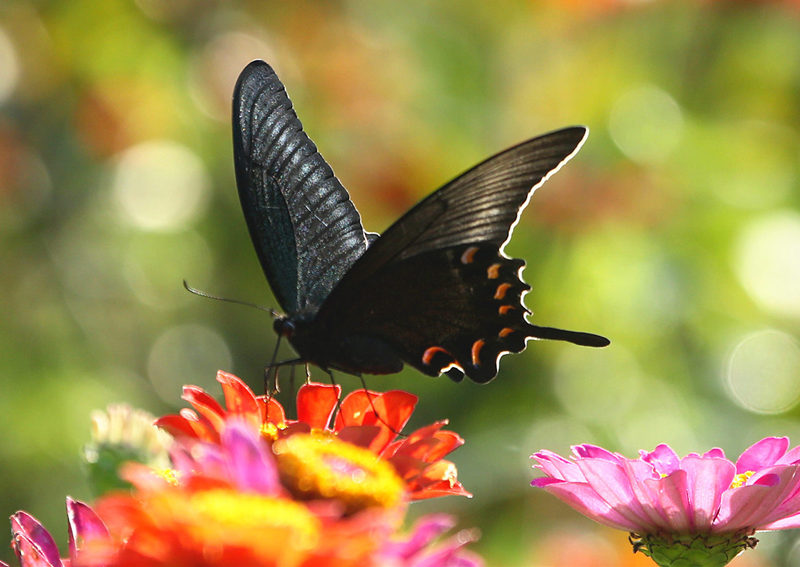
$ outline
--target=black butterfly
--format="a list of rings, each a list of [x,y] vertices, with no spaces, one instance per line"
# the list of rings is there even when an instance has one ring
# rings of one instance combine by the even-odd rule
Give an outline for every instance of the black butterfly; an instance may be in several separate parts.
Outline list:
[[[404,362],[433,377],[443,373],[459,382],[465,374],[476,382],[486,383],[497,375],[499,358],[507,352],[522,352],[528,338],[564,340],[581,345],[599,347],[610,344],[606,337],[528,324],[521,297],[530,287],[519,277],[525,261],[506,257],[502,250],[533,191],[575,154],[587,135],[584,127],[570,127],[524,142],[482,162],[421,201],[381,235],[364,232],[359,215],[348,194],[302,128],[282,83],[268,64],[255,60],[242,71],[233,94],[234,151],[237,186],[249,231],[263,269],[275,296],[288,315],[276,317],[275,332],[288,338],[303,362],[351,373],[387,374],[401,371]]]

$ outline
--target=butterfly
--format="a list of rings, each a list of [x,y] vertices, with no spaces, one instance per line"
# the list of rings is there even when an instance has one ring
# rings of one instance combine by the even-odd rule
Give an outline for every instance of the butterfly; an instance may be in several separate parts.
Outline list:
[[[236,181],[245,218],[260,264],[285,315],[277,315],[273,326],[279,336],[287,338],[300,357],[297,361],[354,374],[392,374],[407,364],[432,377],[445,373],[456,382],[466,377],[483,384],[496,376],[501,355],[523,351],[529,338],[562,340],[585,346],[608,346],[608,339],[594,334],[537,326],[528,322],[521,296],[531,288],[520,279],[524,261],[507,257],[502,251],[533,191],[575,154],[588,134],[584,127],[566,128],[523,142],[480,163],[425,198],[380,235],[365,231],[349,195],[303,129],[281,81],[267,62],[252,61],[240,74],[233,95],[233,134]]]

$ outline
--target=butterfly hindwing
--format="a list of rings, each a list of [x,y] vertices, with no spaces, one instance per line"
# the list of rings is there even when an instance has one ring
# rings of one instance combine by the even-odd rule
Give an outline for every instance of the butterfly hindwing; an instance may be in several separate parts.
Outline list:
[[[368,246],[359,215],[348,194],[304,131],[282,84],[270,66],[262,61],[253,61],[240,75],[233,96],[234,152],[237,185],[248,228],[262,267],[281,306],[289,313],[314,312]]]
[[[497,374],[497,362],[502,353],[522,351],[528,337],[552,338],[600,347],[608,341],[595,335],[540,327],[528,323],[521,297],[530,287],[519,278],[524,261],[507,258],[501,250],[533,190],[575,153],[585,137],[585,129],[577,127],[554,132],[516,146],[481,163],[422,201],[375,240],[324,302],[314,322],[336,342],[353,337],[373,337],[387,343],[403,361],[432,376],[448,370],[450,378],[460,379],[460,371],[479,383],[491,380]],[[340,368],[353,368],[352,361],[331,361]]]

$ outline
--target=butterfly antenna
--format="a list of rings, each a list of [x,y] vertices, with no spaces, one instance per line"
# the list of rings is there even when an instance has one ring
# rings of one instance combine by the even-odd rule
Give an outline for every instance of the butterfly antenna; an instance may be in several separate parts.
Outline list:
[[[279,316],[278,312],[273,309],[249,302],[235,299],[216,296],[192,287],[188,284],[186,280],[183,280],[183,285],[186,290],[195,295],[210,299],[252,307],[269,313],[274,317]]]

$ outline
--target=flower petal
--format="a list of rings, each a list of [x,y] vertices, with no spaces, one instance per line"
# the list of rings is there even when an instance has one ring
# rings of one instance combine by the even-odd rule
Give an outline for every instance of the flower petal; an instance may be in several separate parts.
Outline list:
[[[660,444],[651,452],[640,451],[640,456],[642,460],[652,465],[657,473],[661,475],[669,475],[680,467],[680,459],[676,453],[666,444]]]
[[[681,468],[686,471],[689,506],[693,512],[692,523],[695,531],[709,531],[713,521],[717,514],[723,493],[728,489],[735,475],[735,465],[726,459],[714,457],[686,457],[681,462]]]
[[[70,557],[74,559],[86,543],[95,540],[108,538],[109,534],[105,525],[96,513],[89,506],[82,502],[67,497],[66,502],[68,521],[68,529]]]
[[[607,504],[612,507],[632,524],[637,526],[637,531],[646,531],[653,526],[647,513],[643,510],[641,505],[634,493],[629,478],[621,464],[612,462],[602,459],[581,459],[576,462],[587,482]]]
[[[235,375],[219,370],[216,377],[217,381],[221,384],[228,413],[235,415],[255,423],[257,427],[261,425],[261,413],[256,395],[248,385]]]
[[[614,453],[612,453],[603,448],[589,444],[583,444],[570,447],[576,458],[589,458],[602,459],[618,463],[620,462],[620,456]]]
[[[15,551],[22,567],[61,567],[62,563],[56,543],[53,538],[40,522],[26,512],[22,511],[13,514],[10,518]]]
[[[336,416],[335,427],[336,431],[348,425],[376,425],[381,427],[381,432],[369,447],[370,450],[380,455],[403,428],[412,414],[418,399],[415,395],[399,390],[389,391],[381,394],[361,389],[351,393],[341,402],[341,412]]]
[[[719,515],[714,523],[713,530],[717,532],[724,532],[735,531],[746,528],[757,529],[780,518],[775,516],[775,510],[797,489],[800,477],[795,466],[787,467],[778,466],[763,470],[759,478],[769,479],[771,485],[766,485],[761,483],[751,484],[728,490],[722,496]]]
[[[245,422],[229,422],[222,435],[222,443],[228,458],[228,472],[235,485],[240,489],[246,491],[252,491],[268,495],[274,495],[280,492],[280,483],[275,462],[266,445],[258,434]]]
[[[553,452],[547,450],[543,450],[532,455],[531,458],[537,460],[538,464],[533,466],[540,469],[549,476],[566,481],[575,482],[585,482],[585,478],[579,467],[573,462]]]
[[[736,462],[736,473],[741,474],[750,471],[758,471],[764,468],[776,464],[779,459],[784,456],[789,446],[789,439],[785,437],[767,437],[757,442],[744,451]]]
[[[330,385],[311,382],[301,386],[297,395],[297,411],[298,421],[309,424],[312,428],[321,429],[327,428],[341,393],[341,387],[337,385]]]
[[[686,533],[692,531],[694,518],[690,506],[688,497],[687,474],[685,470],[676,470],[665,477],[658,479],[649,479],[644,482],[657,496],[656,502],[662,516],[666,521],[666,525],[661,528],[667,532],[680,533]]]
[[[638,522],[632,521],[621,514],[607,502],[590,486],[584,483],[563,482],[542,486],[542,488],[589,518],[606,525],[619,529],[636,532],[643,527]]]

